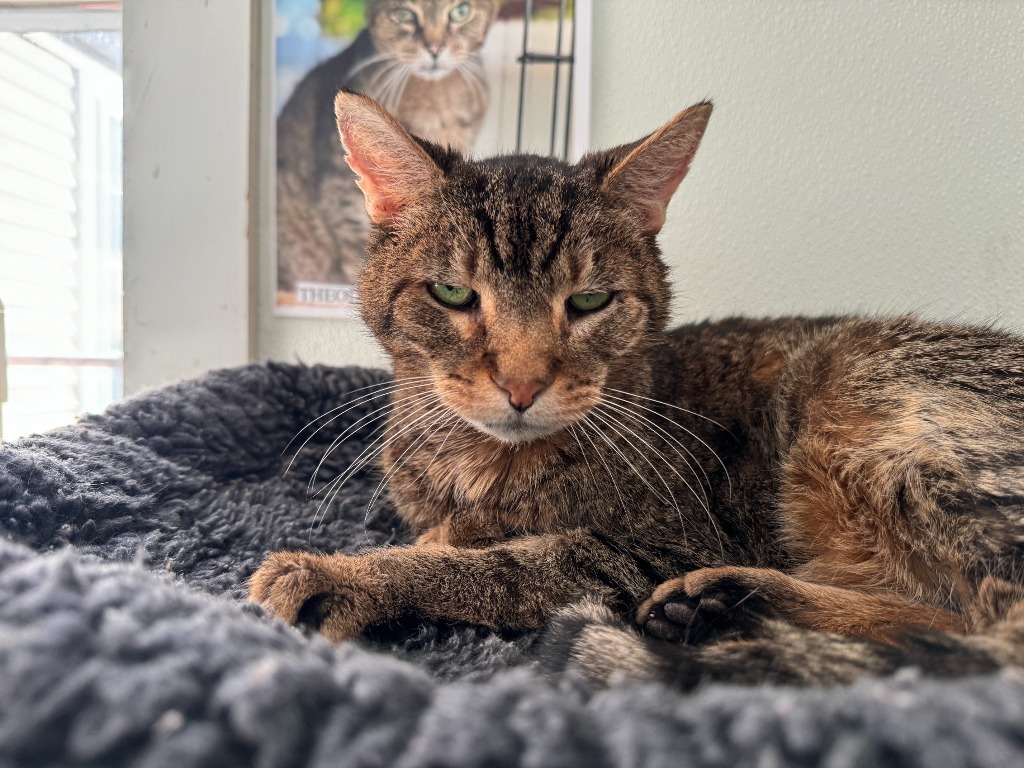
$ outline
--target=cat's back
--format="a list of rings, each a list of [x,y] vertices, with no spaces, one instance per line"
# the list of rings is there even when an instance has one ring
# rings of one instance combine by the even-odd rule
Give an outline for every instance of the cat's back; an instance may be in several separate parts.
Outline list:
[[[805,400],[853,387],[862,392],[946,390],[979,396],[1013,400],[1022,396],[1024,385],[1024,337],[990,327],[948,322],[927,322],[911,316],[889,317],[792,317],[761,319],[736,317],[681,326],[669,332],[656,355],[658,362],[657,389],[663,399],[705,403],[714,410],[728,409],[728,401],[763,401],[769,395],[792,393]]]
[[[364,28],[347,47],[310,70],[300,81],[284,105],[277,121],[277,147],[278,161],[294,167],[308,163],[317,144],[326,140],[331,150],[337,150],[337,132],[333,110],[333,100],[340,89],[358,89],[359,84],[351,75],[359,66],[375,55],[376,49],[369,31]]]
[[[897,402],[929,411],[974,403],[976,408],[1002,410],[1024,422],[1024,411],[1018,407],[1024,400],[1024,337],[987,326],[945,322],[927,322],[909,315],[889,318],[846,318],[806,338],[789,350],[780,382],[783,397],[799,401],[858,397],[863,408],[882,408]]]
[[[942,451],[981,456],[992,469],[1006,465],[1024,466],[1024,337],[980,325],[923,321],[911,316],[754,319],[736,318],[679,327],[667,334],[665,343],[656,353],[654,397],[677,408],[690,409],[758,442],[767,454],[784,455],[795,441],[827,439],[903,452],[927,442]]]

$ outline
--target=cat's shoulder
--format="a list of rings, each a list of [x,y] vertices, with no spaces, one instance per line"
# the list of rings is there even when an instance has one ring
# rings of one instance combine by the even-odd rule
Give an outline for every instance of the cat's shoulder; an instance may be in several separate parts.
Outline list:
[[[849,323],[854,319],[838,316],[816,317],[789,316],[768,318],[733,316],[722,319],[705,321],[680,325],[667,333],[667,340],[671,346],[679,348],[690,348],[750,350],[799,345],[818,337],[825,331]]]

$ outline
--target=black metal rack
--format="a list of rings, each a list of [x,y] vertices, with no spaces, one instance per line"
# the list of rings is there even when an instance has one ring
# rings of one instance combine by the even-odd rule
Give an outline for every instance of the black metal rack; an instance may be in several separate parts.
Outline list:
[[[522,151],[523,126],[525,114],[526,78],[527,66],[540,65],[553,65],[553,92],[550,122],[549,154],[555,157],[558,133],[559,100],[563,67],[567,69],[567,77],[564,124],[561,148],[557,155],[564,160],[568,157],[572,106],[572,94],[576,36],[575,11],[576,5],[574,1],[569,12],[567,0],[558,0],[557,40],[555,54],[530,52],[530,26],[534,8],[534,0],[526,0],[523,22],[523,36],[522,51],[517,60],[520,66],[516,139],[516,151]],[[562,36],[567,15],[572,26],[568,53],[562,52]]]

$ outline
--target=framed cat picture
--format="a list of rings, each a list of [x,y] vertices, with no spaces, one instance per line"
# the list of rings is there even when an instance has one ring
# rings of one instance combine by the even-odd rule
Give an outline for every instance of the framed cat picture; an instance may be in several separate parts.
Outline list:
[[[345,160],[332,107],[340,89],[360,91],[382,104],[411,134],[465,153],[480,156],[518,150],[574,158],[586,150],[589,82],[589,3],[593,0],[275,0],[274,102],[276,131],[276,315],[307,317],[349,316],[356,309],[358,280],[371,227],[355,177]]]

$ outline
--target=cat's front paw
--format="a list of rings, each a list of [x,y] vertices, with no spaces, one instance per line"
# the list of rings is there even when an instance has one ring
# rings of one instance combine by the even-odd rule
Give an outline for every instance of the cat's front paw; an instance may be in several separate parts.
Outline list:
[[[249,584],[250,599],[291,624],[313,627],[334,643],[355,637],[377,620],[369,592],[359,568],[360,557],[339,555],[317,555],[305,552],[281,551],[269,556],[251,578]]]
[[[748,586],[728,574],[728,569],[702,569],[663,583],[657,587],[650,598],[642,603],[636,614],[636,623],[646,634],[663,640],[691,645],[703,645],[727,639],[737,639],[754,635],[762,620],[769,611],[768,605]]]

